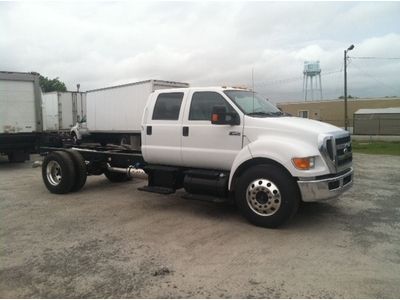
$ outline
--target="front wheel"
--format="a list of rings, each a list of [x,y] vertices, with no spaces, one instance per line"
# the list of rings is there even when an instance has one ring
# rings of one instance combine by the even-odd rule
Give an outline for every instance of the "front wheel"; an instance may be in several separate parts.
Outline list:
[[[299,193],[296,182],[285,170],[275,165],[268,164],[265,164],[252,167],[244,172],[239,178],[236,193],[236,201],[238,206],[245,218],[255,225],[263,227],[272,228],[278,227],[291,218],[297,211],[299,205],[300,199]]]

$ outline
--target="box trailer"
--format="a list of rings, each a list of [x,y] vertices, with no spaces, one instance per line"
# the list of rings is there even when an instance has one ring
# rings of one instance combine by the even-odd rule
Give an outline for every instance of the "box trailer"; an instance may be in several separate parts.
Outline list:
[[[0,153],[7,155],[10,161],[24,161],[29,159],[29,154],[34,151],[37,145],[39,135],[43,130],[41,103],[42,103],[41,91],[39,83],[39,73],[8,72],[0,71]]]
[[[44,93],[42,97],[43,99],[42,111],[43,115],[43,127],[44,131],[57,132],[64,131],[69,132],[72,127],[77,123],[85,119],[86,115],[86,93],[82,92],[72,92],[56,92]]]
[[[109,87],[86,91],[87,107],[87,116],[86,123],[81,123],[71,129],[71,135],[78,141],[85,139],[106,144],[122,144],[134,149],[139,147],[140,143],[141,121],[141,116],[149,95],[156,90],[171,88],[185,88],[189,87],[189,83],[159,80],[148,80],[144,81]]]

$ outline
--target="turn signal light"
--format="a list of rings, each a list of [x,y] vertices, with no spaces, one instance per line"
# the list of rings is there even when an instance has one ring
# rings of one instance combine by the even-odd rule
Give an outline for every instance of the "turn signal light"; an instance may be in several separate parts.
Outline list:
[[[315,159],[314,157],[306,157],[304,158],[293,158],[292,160],[295,167],[300,170],[308,170],[314,167]]]

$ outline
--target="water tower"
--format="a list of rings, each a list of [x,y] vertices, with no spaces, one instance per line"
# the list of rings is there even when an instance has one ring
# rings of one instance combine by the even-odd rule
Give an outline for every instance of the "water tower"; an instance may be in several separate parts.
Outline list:
[[[320,62],[318,61],[306,61],[304,62],[303,81],[303,88],[305,100],[306,102],[310,93],[311,95],[311,100],[314,100],[314,91],[319,91],[321,101],[322,99],[321,73]],[[318,76],[318,81],[317,79]],[[310,82],[310,87],[309,85]]]

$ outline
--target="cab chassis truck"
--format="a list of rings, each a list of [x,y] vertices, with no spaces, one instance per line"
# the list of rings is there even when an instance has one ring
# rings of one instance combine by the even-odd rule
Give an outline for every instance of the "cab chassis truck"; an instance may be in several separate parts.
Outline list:
[[[142,115],[141,130],[141,151],[127,150],[118,146],[102,147],[42,148],[46,155],[42,165],[42,177],[47,188],[51,193],[61,194],[78,191],[84,186],[87,176],[104,174],[111,182],[122,182],[134,177],[147,178],[147,185],[139,189],[145,191],[166,194],[174,193],[178,189],[184,188],[189,198],[213,201],[234,201],[244,217],[257,226],[272,228],[279,226],[291,218],[296,213],[300,202],[321,201],[337,197],[352,186],[353,176],[351,139],[348,132],[329,124],[302,118],[287,116],[267,100],[250,90],[224,87],[186,88],[159,90],[151,93]]]

